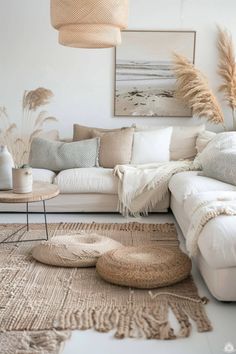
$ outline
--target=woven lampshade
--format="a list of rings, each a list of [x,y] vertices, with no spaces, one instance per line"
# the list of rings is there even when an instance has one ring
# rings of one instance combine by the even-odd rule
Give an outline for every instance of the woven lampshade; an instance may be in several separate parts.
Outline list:
[[[120,30],[126,28],[128,17],[128,0],[51,0],[51,20],[53,27],[59,31],[59,43],[66,46],[81,48],[106,48],[115,46],[121,43],[121,35]]]

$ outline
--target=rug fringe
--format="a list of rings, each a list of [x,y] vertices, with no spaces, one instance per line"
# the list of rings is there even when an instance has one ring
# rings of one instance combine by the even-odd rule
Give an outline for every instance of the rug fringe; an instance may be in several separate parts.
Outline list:
[[[58,226],[58,230],[75,231],[79,231],[81,230],[85,232],[98,231],[135,231],[152,232],[159,231],[163,233],[173,233],[173,236],[176,231],[174,223],[155,224],[151,224],[135,222],[123,223],[97,223],[93,222],[91,223],[62,223]]]
[[[66,340],[70,338],[70,333],[67,331],[65,332],[53,330],[54,331],[32,332],[34,333],[27,332],[23,332],[21,343],[22,350],[28,351],[33,352],[32,349],[36,352],[41,351],[44,353],[48,352],[52,352],[53,353],[57,351],[59,346]]]
[[[120,308],[116,306],[109,306],[111,307],[102,306],[94,308],[81,308],[77,311],[66,311],[61,313],[56,325],[57,329],[78,329],[83,330],[92,328],[99,332],[108,332],[115,329],[115,337],[120,339],[125,338],[137,338],[141,337],[149,339],[172,339],[190,336],[191,328],[190,318],[196,323],[199,332],[209,331],[213,329],[207,317],[201,301],[197,302],[193,302],[185,300],[181,300],[173,301],[173,297],[167,297],[164,299],[159,299],[154,306],[138,307],[129,306]],[[179,324],[179,330],[176,334],[171,325],[169,318],[169,311],[171,310]]]
[[[66,340],[70,338],[71,332],[66,331],[47,330],[49,331],[19,331],[7,332],[9,331],[0,332],[0,354],[39,354],[58,354],[63,345]]]

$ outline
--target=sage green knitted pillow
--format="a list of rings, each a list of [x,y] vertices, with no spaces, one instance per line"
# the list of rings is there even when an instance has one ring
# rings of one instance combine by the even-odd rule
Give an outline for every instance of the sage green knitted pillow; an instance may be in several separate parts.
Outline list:
[[[85,168],[94,167],[98,165],[99,138],[95,138],[76,142],[72,142],[68,143],[55,141],[46,140],[41,138],[35,138],[32,142],[30,152],[29,163],[31,167],[35,168],[48,169],[54,171],[58,171],[75,168]]]

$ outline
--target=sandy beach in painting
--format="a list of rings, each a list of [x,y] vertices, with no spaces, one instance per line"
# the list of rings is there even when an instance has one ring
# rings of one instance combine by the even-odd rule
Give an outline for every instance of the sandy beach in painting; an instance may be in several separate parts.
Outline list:
[[[173,64],[169,61],[138,61],[118,60],[116,66],[116,93],[115,114],[121,116],[191,116],[191,111],[178,100],[174,98],[175,78],[173,74],[172,67]]]

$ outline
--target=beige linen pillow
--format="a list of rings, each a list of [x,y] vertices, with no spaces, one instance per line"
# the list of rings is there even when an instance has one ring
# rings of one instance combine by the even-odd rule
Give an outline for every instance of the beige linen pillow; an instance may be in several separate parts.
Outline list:
[[[200,153],[205,149],[208,144],[216,135],[216,133],[209,131],[205,131],[199,134],[196,140],[196,148],[198,153]]]
[[[129,164],[131,160],[134,128],[124,128],[117,131],[111,132],[107,132],[103,133],[96,129],[92,131],[93,138],[94,137],[100,138],[99,163],[99,165],[105,168],[113,168],[117,165],[122,164]]]
[[[89,127],[77,124],[74,124],[73,127],[73,141],[77,141],[90,139],[94,137],[92,132],[95,130],[102,133],[105,132],[115,132],[125,128],[111,129],[105,129],[101,128]]]
[[[197,152],[196,145],[196,141],[199,134],[205,130],[205,124],[193,126],[173,126],[173,131],[170,146],[170,160],[175,160],[192,159],[196,156]],[[135,131],[159,130],[168,127],[166,126],[139,126],[135,125]]]

